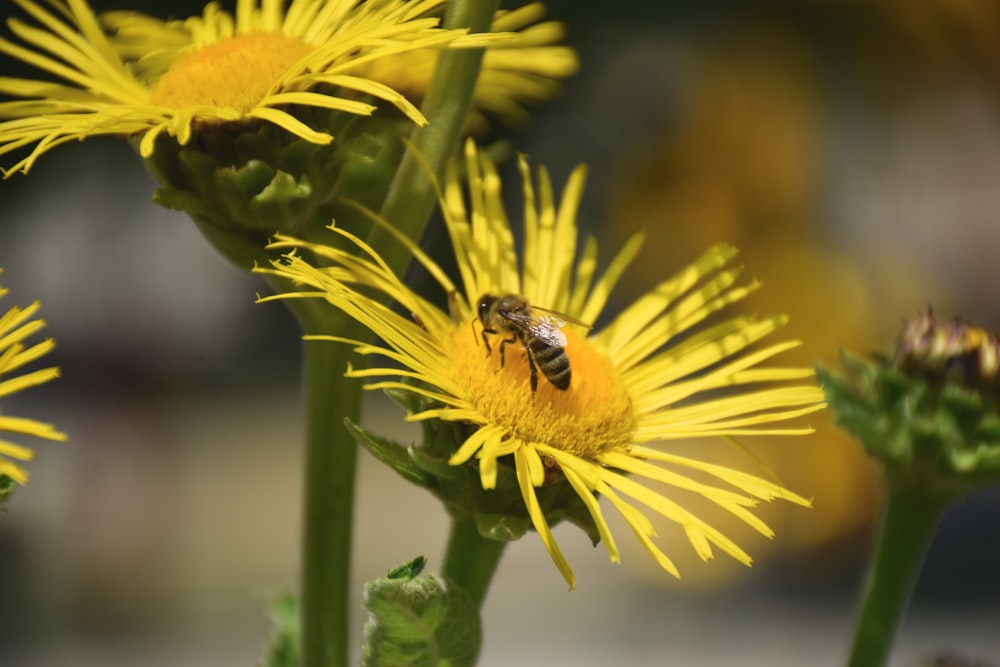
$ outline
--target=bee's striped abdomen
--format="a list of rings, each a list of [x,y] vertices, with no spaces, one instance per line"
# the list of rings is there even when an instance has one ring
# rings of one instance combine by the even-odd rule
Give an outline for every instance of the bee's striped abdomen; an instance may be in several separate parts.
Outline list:
[[[561,390],[568,389],[571,379],[571,372],[569,360],[564,348],[548,344],[529,334],[526,334],[523,342],[532,355],[539,369],[552,385]]]

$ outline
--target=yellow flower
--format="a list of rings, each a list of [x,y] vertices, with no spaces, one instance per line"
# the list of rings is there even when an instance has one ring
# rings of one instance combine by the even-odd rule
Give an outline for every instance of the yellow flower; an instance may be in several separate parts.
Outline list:
[[[486,116],[495,116],[510,125],[520,125],[526,122],[529,116],[524,104],[534,104],[553,98],[560,90],[559,80],[575,74],[579,67],[578,55],[572,48],[559,44],[565,37],[565,25],[555,21],[539,22],[545,14],[545,5],[533,3],[513,10],[498,12],[491,27],[493,33],[516,33],[515,37],[488,50],[485,54],[473,101],[473,113],[468,126],[473,131],[483,131],[487,125]],[[437,51],[423,50],[372,61],[358,68],[357,73],[385,82],[415,100],[421,99],[430,85],[437,59]]]
[[[746,565],[752,558],[728,537],[687,510],[677,495],[692,494],[709,499],[770,538],[771,530],[751,511],[758,501],[779,498],[807,506],[810,502],[775,483],[741,471],[675,453],[659,442],[708,436],[801,435],[812,429],[784,423],[823,408],[823,396],[810,369],[762,365],[797,342],[780,342],[758,349],[754,344],[784,324],[784,318],[743,316],[717,321],[709,316],[757,290],[758,283],[739,284],[740,269],[728,266],[737,251],[721,244],[614,316],[604,316],[610,292],[642,244],[640,235],[629,240],[600,275],[597,271],[598,242],[589,237],[577,257],[576,212],[583,189],[584,169],[573,171],[558,206],[547,171],[539,170],[535,186],[526,159],[520,161],[525,207],[524,244],[519,262],[494,166],[469,143],[465,152],[471,207],[467,208],[457,170],[450,171],[441,202],[462,282],[457,287],[436,264],[405,238],[415,257],[449,295],[450,315],[404,285],[361,240],[340,228],[330,228],[357,247],[347,251],[279,236],[272,247],[291,250],[267,271],[309,288],[273,298],[322,298],[366,326],[382,344],[327,338],[355,344],[359,353],[387,357],[399,366],[348,370],[350,376],[380,379],[366,388],[414,391],[434,404],[408,420],[436,419],[479,426],[452,454],[449,463],[458,466],[476,458],[483,489],[495,488],[499,466],[513,466],[527,513],[555,563],[572,589],[574,575],[552,534],[535,490],[563,477],[586,506],[612,562],[620,555],[597,498],[607,498],[662,568],[679,577],[676,566],[655,541],[655,530],[640,505],[681,525],[696,554],[708,561],[716,547]],[[560,389],[543,376],[531,391],[530,353],[519,344],[517,330],[488,335],[477,315],[483,295],[520,295],[534,308],[536,318],[554,322],[542,308],[588,323],[609,320],[591,333],[571,324],[561,329],[571,372],[568,388]],[[298,254],[305,249],[319,258],[315,267]],[[410,318],[381,302],[394,299]],[[511,339],[501,354],[499,339]],[[552,350],[537,350],[540,360]]]
[[[44,320],[33,319],[40,307],[37,301],[26,308],[14,307],[0,315],[0,399],[30,387],[47,382],[59,376],[58,368],[47,368],[5,378],[9,374],[47,354],[55,346],[50,338],[26,348],[24,341],[44,327]],[[0,476],[6,476],[20,484],[26,484],[30,475],[15,461],[30,461],[33,457],[32,450],[0,437]],[[66,436],[48,424],[25,418],[9,416],[0,413],[0,434],[8,433],[32,436],[57,441],[66,441]],[[0,299],[8,291],[0,286]]]
[[[27,172],[41,154],[62,143],[97,135],[140,136],[139,149],[143,158],[151,156],[157,137],[166,132],[184,146],[200,126],[243,121],[268,122],[310,142],[327,145],[333,138],[328,132],[309,126],[290,111],[297,109],[326,109],[360,115],[372,115],[377,99],[393,105],[415,123],[426,124],[426,119],[404,95],[378,79],[357,74],[360,69],[385,57],[432,49],[489,45],[497,35],[465,35],[466,31],[438,29],[439,19],[426,15],[446,0],[293,0],[285,10],[283,0],[239,0],[234,14],[223,11],[212,1],[201,15],[181,21],[164,22],[135,12],[113,12],[97,17],[84,0],[48,0],[51,11],[35,0],[14,0],[38,25],[10,17],[8,27],[24,44],[0,38],[0,52],[42,71],[49,80],[0,77],[0,93],[15,99],[0,103],[0,155],[31,146],[29,154],[4,173]]]

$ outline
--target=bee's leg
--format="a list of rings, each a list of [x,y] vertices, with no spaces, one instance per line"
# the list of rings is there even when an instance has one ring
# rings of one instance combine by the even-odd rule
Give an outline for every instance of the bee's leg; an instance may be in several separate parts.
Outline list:
[[[518,339],[515,335],[510,338],[506,339],[502,339],[499,345],[500,363],[500,369],[503,369],[505,362],[505,349],[507,345],[513,343]]]
[[[538,369],[534,358],[534,354],[529,351],[529,354],[527,355],[530,375],[530,387],[533,400],[538,384]]]
[[[489,357],[492,351],[492,349],[489,340],[488,335],[496,334],[497,332],[495,329],[484,328],[481,333],[482,339],[486,348],[486,356]],[[502,354],[502,348],[501,351]]]

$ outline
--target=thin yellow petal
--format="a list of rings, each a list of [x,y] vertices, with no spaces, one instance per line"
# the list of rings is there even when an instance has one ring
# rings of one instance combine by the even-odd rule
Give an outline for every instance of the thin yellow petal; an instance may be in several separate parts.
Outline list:
[[[0,475],[5,475],[9,477],[17,483],[23,485],[27,484],[30,478],[28,473],[23,468],[12,462],[4,459],[0,459]]]
[[[500,430],[489,426],[484,426],[473,432],[452,456],[448,461],[450,465],[460,465],[473,457],[487,442],[501,439],[503,434]]]
[[[575,578],[573,571],[554,538],[537,499],[529,470],[528,458],[523,447],[514,453],[516,473],[523,500],[534,527],[557,568],[567,582],[570,590],[575,589]]]
[[[713,558],[711,544],[718,546],[735,559],[748,565],[752,562],[750,556],[730,539],[713,527],[686,510],[678,504],[634,481],[611,471],[605,471],[601,479],[609,486],[616,489],[649,507],[666,518],[681,525],[696,552],[704,561]]]
[[[780,327],[785,321],[784,317],[776,316],[759,320],[751,317],[733,318],[710,327],[687,338],[624,372],[625,376],[638,395],[642,395],[697,373],[739,353],[747,347],[762,339]]]
[[[0,439],[0,455],[23,461],[31,461],[34,457],[34,452],[29,448],[19,445],[4,439]],[[4,428],[5,422],[5,418],[0,418],[0,431],[20,432],[24,434],[25,430],[16,431],[13,429],[8,429]]]
[[[647,517],[636,508],[622,499],[607,485],[602,485],[606,488],[599,489],[601,495],[608,498],[622,516],[646,550],[654,559],[660,567],[678,579],[682,576],[673,561],[653,542],[652,537],[656,536]]]
[[[58,368],[48,368],[13,377],[0,382],[0,397],[11,395],[27,388],[45,383],[59,377],[60,373]],[[5,372],[12,370],[15,366],[8,366],[2,369]]]
[[[810,501],[771,481],[731,468],[642,446],[632,446],[633,455],[681,466],[707,473],[736,487],[756,497],[767,500],[779,498],[804,506],[811,506]]]
[[[554,448],[538,446],[539,451],[555,459],[567,480],[588,509],[611,561],[615,563],[621,562],[618,548],[595,495],[596,482],[587,482],[588,477],[596,481],[597,477],[592,469],[595,465]]]
[[[640,231],[630,235],[618,251],[588,295],[581,292],[577,299],[586,299],[585,304],[578,310],[568,311],[574,314],[578,312],[581,320],[587,322],[594,322],[603,311],[611,292],[618,282],[621,276],[637,255],[644,242],[645,234]]]
[[[661,313],[706,276],[718,270],[732,259],[738,252],[732,247],[722,243],[711,248],[696,261],[669,279],[661,283],[620,313],[596,338],[597,342],[610,353],[627,343]]]

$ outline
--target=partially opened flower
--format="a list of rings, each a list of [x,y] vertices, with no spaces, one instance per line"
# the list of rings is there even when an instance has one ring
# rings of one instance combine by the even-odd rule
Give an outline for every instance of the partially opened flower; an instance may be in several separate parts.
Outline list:
[[[309,288],[277,298],[323,298],[371,330],[382,342],[374,345],[352,340],[361,354],[384,356],[400,365],[348,371],[351,376],[380,379],[367,387],[417,392],[431,405],[407,417],[412,420],[440,420],[474,426],[470,436],[452,451],[449,463],[458,467],[475,460],[483,489],[495,488],[500,468],[513,467],[528,516],[561,573],[573,587],[574,574],[550,531],[550,522],[539,503],[538,488],[567,482],[587,509],[612,561],[620,556],[598,499],[604,497],[624,518],[643,545],[664,569],[678,576],[677,568],[655,539],[655,530],[643,510],[655,512],[681,525],[694,550],[707,561],[717,548],[748,565],[752,558],[732,540],[684,507],[684,493],[705,497],[769,537],[772,531],[751,511],[758,501],[779,498],[807,506],[809,501],[773,482],[741,471],[675,453],[660,442],[706,436],[799,435],[811,432],[806,425],[785,423],[822,408],[824,398],[809,369],[762,365],[798,343],[786,341],[759,348],[755,344],[781,326],[785,318],[744,316],[716,321],[709,316],[755,291],[757,283],[739,284],[740,269],[728,266],[737,251],[720,244],[616,315],[604,315],[610,292],[642,243],[638,235],[625,245],[602,274],[597,274],[597,242],[589,237],[578,257],[575,215],[583,189],[584,170],[574,171],[557,205],[547,173],[539,170],[536,186],[525,159],[520,161],[525,207],[524,246],[519,258],[501,198],[500,180],[493,165],[469,143],[465,154],[471,205],[468,209],[456,169],[449,174],[441,202],[461,278],[458,285],[411,243],[412,252],[450,298],[451,315],[404,285],[365,243],[340,228],[332,229],[357,247],[346,251],[280,236],[273,246],[291,251],[267,271]],[[608,323],[590,333],[572,321],[591,323],[606,319]],[[413,317],[406,317],[382,302],[392,299]],[[301,250],[318,257],[315,266],[306,261]]]
[[[27,63],[45,75],[45,79],[0,78],[0,93],[15,99],[0,104],[0,155],[29,146],[31,151],[5,173],[28,171],[40,155],[60,144],[97,135],[138,136],[141,156],[151,156],[157,137],[167,133],[184,146],[201,128],[239,121],[253,121],[276,125],[307,141],[323,145],[334,139],[326,128],[309,126],[295,110],[329,110],[370,116],[379,101],[389,103],[418,125],[428,122],[404,95],[379,79],[358,73],[373,62],[413,51],[490,44],[496,35],[465,35],[466,31],[438,29],[439,18],[427,14],[441,7],[446,0],[292,0],[286,10],[284,0],[240,0],[233,15],[209,2],[201,16],[166,22],[135,12],[113,12],[97,17],[84,0],[14,0],[38,25],[10,17],[8,27],[23,44],[0,38],[0,53]]]
[[[25,343],[45,325],[44,321],[36,317],[40,305],[36,302],[25,308],[13,307],[0,315],[0,400],[24,389],[50,381],[59,375],[58,368],[49,368],[16,374],[22,367],[35,361],[47,354],[55,346],[50,338],[34,344]],[[46,423],[20,417],[9,416],[0,412],[0,495],[4,492],[3,477],[8,478],[17,484],[25,484],[29,478],[28,472],[17,462],[31,461],[34,451],[24,446],[7,440],[8,434],[23,435],[64,442],[66,436]],[[0,286],[0,298],[6,295],[7,290]]]

